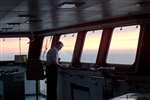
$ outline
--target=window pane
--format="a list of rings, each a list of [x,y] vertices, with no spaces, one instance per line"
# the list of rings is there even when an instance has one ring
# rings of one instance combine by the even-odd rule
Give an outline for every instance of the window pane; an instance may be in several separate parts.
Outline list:
[[[17,55],[28,55],[29,41],[29,39],[27,38],[0,38],[0,60],[3,61],[14,60],[14,56]]]
[[[119,27],[114,29],[112,38],[109,50],[107,59],[107,63],[122,64],[132,64],[134,63],[137,49],[138,42],[139,36],[140,28],[139,24],[138,26],[133,25],[135,26],[126,26],[128,27],[119,28]]]
[[[42,48],[40,59],[46,61],[46,55],[51,46],[52,40],[52,36],[48,36],[44,38]]]
[[[60,61],[69,62],[71,62],[74,48],[77,35],[77,33],[70,33],[72,34],[63,35],[60,37],[60,41],[62,41],[64,45],[64,46],[59,53]]]
[[[83,50],[81,57],[81,62],[95,63],[96,61],[98,50],[101,38],[102,32],[102,30],[97,30],[95,31],[91,31],[87,32],[87,35],[86,36],[84,45]]]

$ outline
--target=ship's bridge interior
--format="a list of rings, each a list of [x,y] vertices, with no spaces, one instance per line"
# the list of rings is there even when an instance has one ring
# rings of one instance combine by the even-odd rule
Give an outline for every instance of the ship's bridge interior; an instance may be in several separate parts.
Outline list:
[[[0,100],[75,100],[121,100],[122,98],[125,100],[131,99],[138,100],[149,100],[150,96],[150,54],[150,45],[149,47],[150,39],[150,0],[0,0]],[[59,53],[60,62],[64,67],[58,67],[57,71],[54,76],[55,82],[51,81],[49,85],[48,77],[46,74],[47,63],[46,65],[46,56],[49,49],[56,45],[57,41],[63,41],[64,46]],[[55,89],[53,86],[56,81],[57,86]],[[57,97],[57,99],[52,99],[53,97]],[[56,93],[52,93],[55,91],[56,89]]]

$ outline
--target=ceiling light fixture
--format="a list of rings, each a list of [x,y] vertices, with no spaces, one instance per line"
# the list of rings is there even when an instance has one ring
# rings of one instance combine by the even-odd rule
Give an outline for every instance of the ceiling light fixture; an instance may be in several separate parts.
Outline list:
[[[32,23],[39,23],[43,21],[40,19],[29,19],[24,22],[29,24]]]
[[[16,23],[18,22],[14,23],[6,23],[9,25],[20,25],[22,23]]]
[[[85,3],[83,2],[64,2],[60,4],[59,3],[59,8],[67,8],[65,9],[70,8],[77,8],[83,5]]]
[[[35,18],[37,16],[30,14],[20,14],[22,15],[18,15],[18,17],[29,18]]]
[[[7,32],[8,30],[12,30],[14,28],[11,27],[9,28],[1,28],[2,33],[3,32]]]
[[[2,28],[2,30],[10,30],[14,28],[12,28]]]

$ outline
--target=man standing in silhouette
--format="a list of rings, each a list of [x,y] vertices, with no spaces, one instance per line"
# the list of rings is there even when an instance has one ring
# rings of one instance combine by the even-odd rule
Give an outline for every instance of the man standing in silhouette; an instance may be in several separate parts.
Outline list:
[[[63,46],[63,43],[59,41],[54,45],[56,46],[54,46],[48,51],[47,56],[47,66],[46,70],[47,82],[47,100],[57,100],[57,69],[58,67],[62,67],[62,66],[59,62],[58,52],[60,51]]]

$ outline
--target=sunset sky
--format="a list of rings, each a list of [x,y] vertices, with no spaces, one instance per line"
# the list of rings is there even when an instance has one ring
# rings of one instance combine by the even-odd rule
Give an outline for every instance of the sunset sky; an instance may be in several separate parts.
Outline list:
[[[120,28],[116,28],[113,32],[114,33],[112,37],[112,41],[110,47],[111,48],[115,49],[116,50],[121,50],[119,49],[123,50],[121,49],[126,50],[130,50],[130,49],[132,50],[136,48],[137,48],[138,40],[139,38],[140,26],[136,27],[137,26],[132,26],[128,27],[123,27],[121,31]]]

